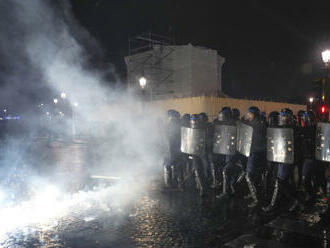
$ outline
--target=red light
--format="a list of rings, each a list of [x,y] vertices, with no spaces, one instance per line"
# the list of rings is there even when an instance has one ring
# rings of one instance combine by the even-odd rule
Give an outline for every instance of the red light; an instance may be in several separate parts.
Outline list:
[[[326,109],[325,105],[324,107],[323,105],[321,108],[321,113],[325,113]]]

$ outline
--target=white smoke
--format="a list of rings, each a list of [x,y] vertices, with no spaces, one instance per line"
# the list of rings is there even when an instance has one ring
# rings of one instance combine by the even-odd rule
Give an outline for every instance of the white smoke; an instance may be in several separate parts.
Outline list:
[[[90,51],[101,54],[102,50],[94,39],[77,22],[72,15],[70,5],[63,1],[37,0],[13,0],[0,3],[7,11],[1,25],[4,34],[9,35],[0,41],[0,50],[2,54],[6,54],[6,58],[13,68],[3,80],[8,82],[12,80],[11,74],[15,74],[15,84],[7,84],[5,89],[9,97],[13,95],[17,96],[17,90],[22,92],[17,99],[28,99],[25,88],[34,80],[32,89],[35,94],[43,94],[42,88],[50,89],[48,96],[56,96],[61,101],[59,94],[64,91],[67,95],[65,101],[74,110],[77,120],[75,124],[76,130],[82,130],[87,143],[82,157],[87,161],[82,169],[87,176],[95,174],[107,176],[117,176],[133,186],[135,191],[144,190],[154,176],[159,176],[161,160],[164,151],[162,144],[160,127],[156,121],[161,115],[157,112],[143,112],[139,101],[122,91],[109,87],[109,83],[104,80],[105,72],[94,69],[90,63]],[[36,146],[37,151],[33,151],[33,137],[38,131],[37,122],[32,118],[28,120],[31,133],[24,140],[24,146],[29,158],[27,168],[36,168],[30,172],[34,175],[26,175],[35,187],[35,182],[40,182],[40,177],[49,178],[53,175],[46,175],[47,170],[39,172],[40,166],[49,167],[57,165],[46,156],[50,149],[37,153],[41,146]],[[3,160],[6,168],[10,167],[11,161],[18,153],[18,145],[9,145],[3,148],[5,155]],[[58,160],[69,165],[74,160],[68,151]],[[59,127],[52,125],[52,132],[62,132],[63,126]],[[67,127],[69,134],[72,120],[70,115],[67,119]],[[62,180],[72,180],[73,177],[82,175],[78,173]],[[4,29],[8,27],[12,29],[10,33]],[[75,103],[79,103],[77,107],[73,107]],[[112,82],[113,86],[119,82]],[[26,104],[28,100],[20,102]],[[31,107],[35,102],[31,101]],[[13,42],[9,41],[14,38]]]

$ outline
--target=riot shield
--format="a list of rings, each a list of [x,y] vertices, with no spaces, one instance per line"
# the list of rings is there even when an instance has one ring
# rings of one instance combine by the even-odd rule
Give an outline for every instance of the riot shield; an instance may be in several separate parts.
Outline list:
[[[250,126],[243,123],[239,123],[237,127],[237,151],[243,155],[247,157],[251,156],[250,155],[251,148],[252,142],[253,128]]]
[[[206,129],[195,129],[187,127],[181,127],[181,152],[188,154],[193,155],[201,156],[205,154],[206,140]]]
[[[317,125],[315,145],[316,145],[315,153],[315,157],[318,161],[319,160],[327,162],[330,162],[330,123],[318,123]]]
[[[294,162],[294,132],[292,128],[267,128],[267,160],[272,162],[276,162],[288,164],[293,164]]]
[[[228,155],[234,155],[236,151],[236,146],[237,130],[236,126],[226,125],[215,125],[214,129],[213,144],[213,153],[217,154]]]

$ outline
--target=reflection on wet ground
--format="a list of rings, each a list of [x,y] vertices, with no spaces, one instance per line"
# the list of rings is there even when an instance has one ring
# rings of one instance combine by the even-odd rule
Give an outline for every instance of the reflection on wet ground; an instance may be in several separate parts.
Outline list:
[[[143,190],[136,190],[134,184],[122,185],[120,183],[97,188],[95,181],[91,187],[78,187],[70,193],[60,194],[52,193],[45,206],[41,206],[40,210],[31,209],[37,204],[28,204],[11,209],[5,220],[1,225],[6,225],[11,228],[0,228],[0,247],[74,247],[85,248],[98,247],[121,247],[125,248],[134,247],[224,247],[224,244],[242,235],[254,232],[266,239],[275,239],[277,234],[283,240],[283,233],[275,233],[263,226],[270,220],[260,218],[258,214],[248,209],[245,200],[239,197],[217,201],[212,192],[206,198],[200,198],[196,192],[185,191],[163,190],[157,180]],[[52,175],[55,181],[64,177],[73,185],[85,183],[84,178],[79,176],[79,181],[76,181],[74,175],[85,174],[86,158],[86,144],[62,144],[43,148],[41,155],[43,161],[50,161],[39,174]],[[14,220],[15,216],[25,213],[32,219]],[[269,245],[249,246],[252,247],[277,247],[277,243],[269,243]],[[0,218],[4,219],[6,213],[4,209],[0,209]],[[38,220],[38,211],[42,212],[45,218]],[[291,241],[291,247],[304,247],[301,242],[296,246]],[[288,238],[294,241],[297,237],[293,236]],[[311,247],[311,243],[306,242],[306,247]],[[232,247],[245,247],[239,244]],[[245,240],[252,237],[244,236]],[[254,239],[250,243],[255,244]]]
[[[162,193],[157,190],[142,194],[138,198],[132,205],[116,208],[111,208],[111,201],[104,200],[102,208],[100,205],[87,209],[81,211],[78,209],[58,219],[50,220],[41,225],[37,224],[29,226],[20,227],[8,234],[2,242],[1,247],[123,247],[216,247],[222,243],[222,230],[227,221],[226,204],[218,204],[200,200],[196,194],[178,192]]]

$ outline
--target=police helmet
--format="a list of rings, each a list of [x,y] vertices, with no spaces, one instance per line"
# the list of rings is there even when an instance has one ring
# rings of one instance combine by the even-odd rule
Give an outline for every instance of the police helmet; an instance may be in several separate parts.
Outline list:
[[[180,113],[177,111],[173,109],[169,109],[171,110],[168,110],[167,114],[170,119],[173,119],[171,118],[175,119],[179,119],[180,117]]]
[[[206,113],[204,112],[203,112],[199,114],[199,117],[202,122],[208,122],[208,117]]]
[[[297,113],[297,122],[299,127],[303,127],[304,126],[303,117],[303,115],[307,112],[303,110],[299,110]]]
[[[280,113],[281,116],[287,116],[292,117],[293,115],[293,113],[291,109],[287,108],[283,108]]]
[[[230,120],[232,116],[232,112],[230,107],[223,107],[221,111],[219,112],[218,116],[218,120],[221,121],[228,121]]]
[[[279,114],[280,116],[279,112],[275,111],[271,112],[268,116],[268,125],[271,126],[278,126],[279,124]]]
[[[309,111],[307,113],[306,111],[302,117],[303,123],[304,121],[305,126],[314,126],[316,123],[316,117],[314,113],[315,112]]]
[[[254,106],[250,106],[252,107],[249,107],[247,111],[248,113],[252,113],[256,116],[259,116],[260,115],[260,111],[258,107]]]
[[[281,126],[290,125],[294,125],[293,113],[291,109],[287,108],[283,108],[280,112],[280,116],[279,125]]]
[[[240,116],[240,112],[237,108],[233,108],[235,109],[232,109],[232,117],[234,120],[238,120]]]
[[[183,121],[184,120],[190,120],[191,117],[190,114],[186,113],[182,116]]]
[[[191,114],[190,121],[190,127],[193,128],[198,128],[200,125],[201,120],[199,114],[193,114],[192,116]]]

